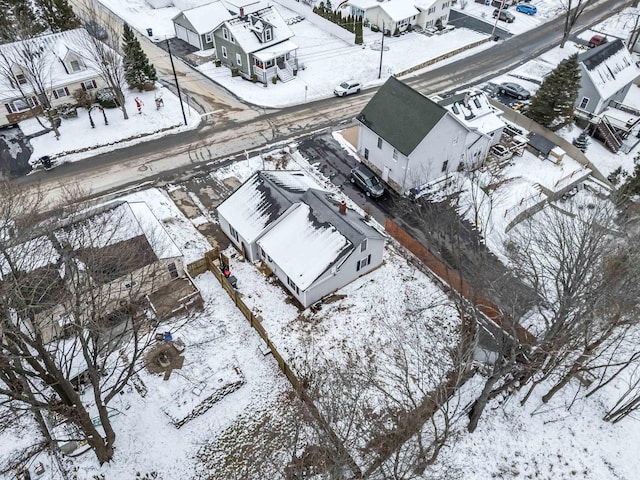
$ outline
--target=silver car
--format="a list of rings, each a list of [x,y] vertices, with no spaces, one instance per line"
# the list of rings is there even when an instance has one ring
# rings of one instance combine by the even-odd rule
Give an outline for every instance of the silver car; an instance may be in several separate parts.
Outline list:
[[[341,83],[341,84],[335,87],[334,91],[334,95],[343,97],[355,93],[360,93],[362,86],[359,82],[353,80],[349,80]]]
[[[375,174],[363,165],[360,165],[350,171],[350,181],[364,191],[367,196],[376,198],[382,196],[385,190],[381,182]]]

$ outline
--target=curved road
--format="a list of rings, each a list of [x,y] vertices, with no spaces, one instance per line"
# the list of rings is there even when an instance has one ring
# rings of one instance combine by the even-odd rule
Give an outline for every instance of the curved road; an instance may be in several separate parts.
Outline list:
[[[148,180],[171,178],[171,174],[195,168],[206,168],[208,163],[262,149],[267,145],[279,142],[288,142],[315,131],[349,124],[378,88],[370,89],[358,95],[345,98],[331,98],[276,110],[269,110],[243,103],[220,87],[180,62],[176,65],[183,75],[194,75],[194,81],[188,83],[188,92],[209,108],[223,111],[212,115],[213,122],[204,123],[198,130],[172,135],[70,164],[64,164],[49,172],[38,172],[15,181],[24,184],[41,184],[50,200],[61,198],[63,190],[70,184],[79,184],[88,197]],[[523,63],[556,46],[561,38],[563,19],[557,18],[535,29],[506,40],[476,54],[404,80],[415,89],[426,95],[483,81]],[[574,29],[574,33],[602,20],[631,2],[623,0],[602,0],[585,11]],[[148,52],[159,48],[145,40],[143,44]],[[159,58],[165,58],[156,53],[151,53],[157,66]],[[159,68],[164,74],[166,66],[161,64]]]

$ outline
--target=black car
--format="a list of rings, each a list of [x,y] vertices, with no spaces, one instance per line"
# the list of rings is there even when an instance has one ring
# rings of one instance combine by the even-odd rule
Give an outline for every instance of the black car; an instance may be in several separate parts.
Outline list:
[[[525,99],[529,99],[531,96],[530,92],[518,84],[514,83],[506,82],[508,83],[502,83],[499,87],[499,93],[508,95],[514,98],[521,100]]]
[[[365,193],[368,196],[376,198],[382,196],[384,193],[384,187],[376,175],[363,165],[360,165],[350,171],[350,181],[362,189]]]

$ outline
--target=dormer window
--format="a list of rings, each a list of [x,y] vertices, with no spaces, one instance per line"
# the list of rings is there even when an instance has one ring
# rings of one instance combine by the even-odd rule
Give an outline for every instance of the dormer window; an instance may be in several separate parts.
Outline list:
[[[268,42],[272,40],[272,32],[271,28],[267,28],[264,32],[264,36],[265,42]]]
[[[75,59],[70,61],[70,65],[72,73],[73,72],[78,72],[82,70],[83,70],[83,66],[80,62],[79,60]]]
[[[27,84],[27,80],[24,74],[20,73],[19,73],[15,75],[15,78],[18,84],[23,85]]]

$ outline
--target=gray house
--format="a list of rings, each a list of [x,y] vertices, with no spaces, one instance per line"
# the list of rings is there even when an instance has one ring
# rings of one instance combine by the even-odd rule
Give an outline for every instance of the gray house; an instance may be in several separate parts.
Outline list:
[[[491,145],[498,140],[490,133],[501,130],[502,126],[493,120],[486,131],[473,124],[474,112],[478,113],[484,109],[481,103],[479,108],[468,98],[466,107],[464,97],[448,103],[446,108],[412,89],[394,77],[390,77],[356,118],[360,123],[358,138],[358,152],[366,164],[379,174],[386,183],[400,194],[405,194],[435,180],[445,177],[451,172],[474,168],[482,164]],[[474,108],[469,107],[471,101]]]
[[[329,192],[319,189],[316,183],[300,171],[259,171],[252,176],[218,207],[218,216],[222,230],[241,251],[249,261],[263,261],[294,297],[305,307],[376,268],[382,261],[384,246],[384,236],[358,213],[347,208],[346,204],[336,201]]]
[[[207,4],[183,11],[172,19],[174,26],[176,37],[183,40],[200,50],[215,49],[213,29],[221,23],[234,17],[222,1],[217,1],[212,3]]]
[[[627,94],[633,82],[640,74],[640,69],[622,41],[618,39],[594,48],[578,56],[578,60],[581,72],[581,84],[576,102],[576,106],[583,111],[596,115],[600,114],[613,101],[622,102]]]
[[[248,12],[247,7],[241,7],[237,16],[218,24],[214,31],[214,40],[217,56],[228,68],[237,69],[239,74],[248,79],[254,79],[266,84],[275,76],[282,81],[288,81],[293,79],[297,64],[296,53],[298,46],[290,40],[294,35],[284,19],[273,5],[259,4],[261,7]]]

